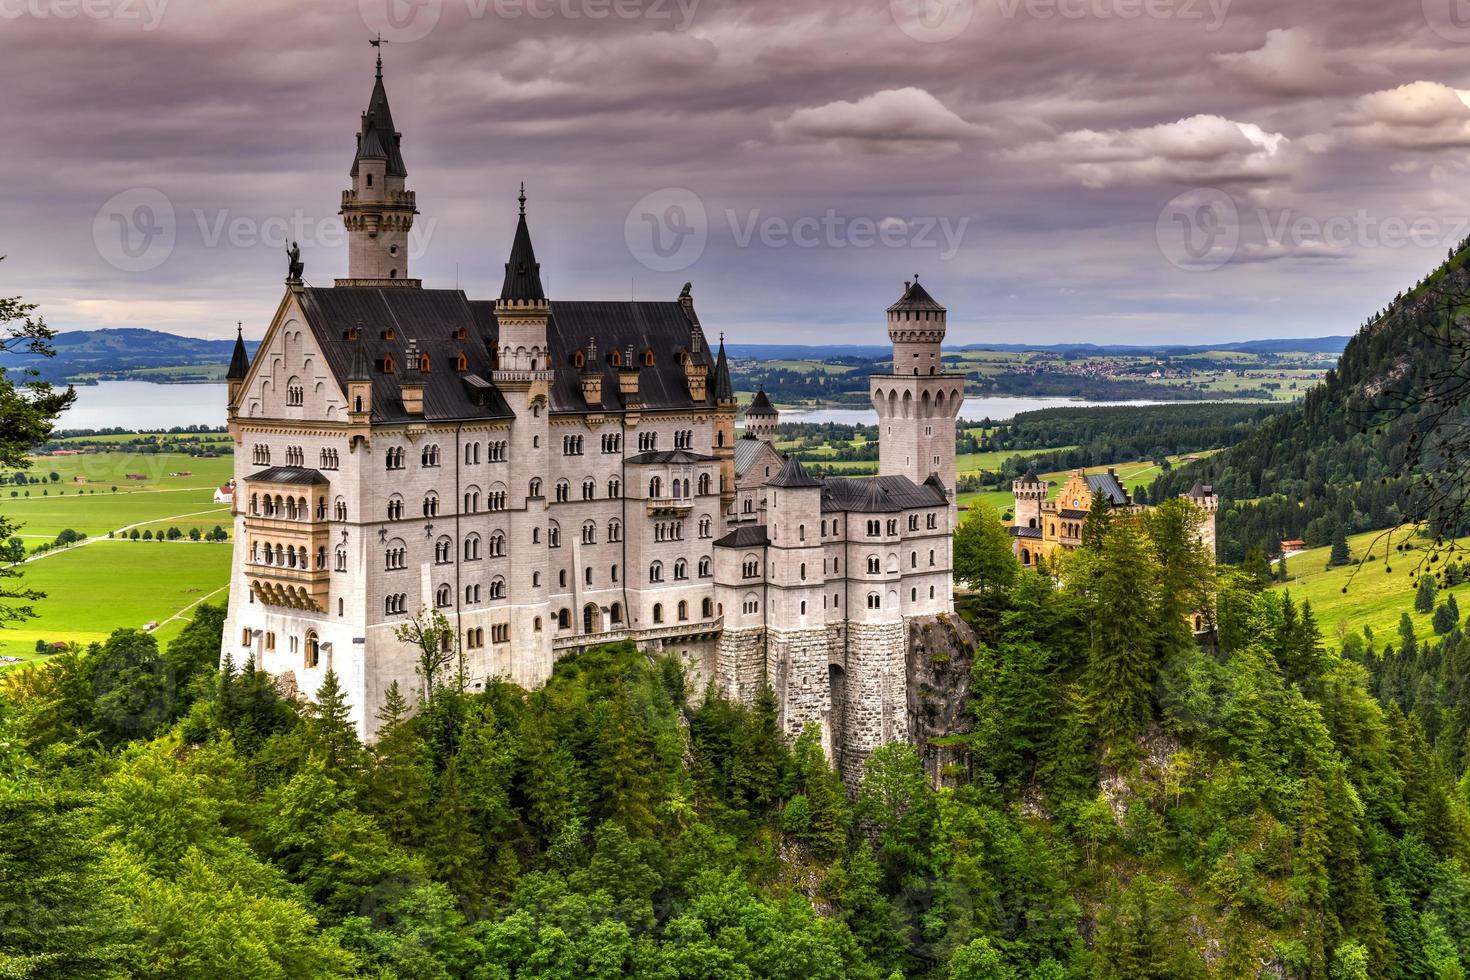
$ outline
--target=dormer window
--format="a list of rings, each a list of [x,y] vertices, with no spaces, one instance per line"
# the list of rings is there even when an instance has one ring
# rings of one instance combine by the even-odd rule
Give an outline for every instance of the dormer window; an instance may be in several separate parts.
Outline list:
[[[391,353],[386,353],[382,361],[382,368],[384,373],[391,374],[396,372],[396,366]]]
[[[461,352],[456,359],[456,371],[463,373],[468,371],[468,363],[467,356]]]
[[[454,339],[461,341],[467,340],[467,332],[466,328],[462,326],[455,331],[454,335]]]
[[[419,360],[419,370],[423,373],[428,373],[431,368],[430,356],[425,353],[420,355]]]
[[[644,359],[644,365],[650,367],[654,366],[655,362],[654,354],[651,348],[645,351],[643,361]]]
[[[580,350],[578,350],[573,357],[574,366],[579,369],[584,368],[586,363],[585,354]]]
[[[355,326],[346,330],[343,335],[344,339],[348,341],[357,341],[359,337],[359,331]]]
[[[616,350],[614,350],[611,356],[611,363],[613,367],[617,368],[622,366],[622,360],[620,352]]]
[[[388,328],[380,332],[380,338],[385,341],[392,341],[396,339],[395,331],[391,328]]]

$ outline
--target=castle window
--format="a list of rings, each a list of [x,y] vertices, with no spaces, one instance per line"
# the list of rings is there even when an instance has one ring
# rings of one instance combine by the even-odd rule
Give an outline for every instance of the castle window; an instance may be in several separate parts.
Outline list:
[[[506,539],[504,534],[499,531],[495,531],[490,535],[488,551],[489,557],[504,557],[506,552]]]
[[[532,498],[540,498],[542,495],[542,482],[540,478],[534,478],[529,482],[528,496]]]
[[[663,581],[663,567],[662,563],[658,561],[654,561],[650,566],[649,571],[649,582],[659,582]]]
[[[712,521],[710,517],[706,515],[700,518],[698,528],[700,538],[705,539],[712,537]]]
[[[881,564],[880,559],[876,556],[869,556],[867,560],[867,568],[868,574],[879,574],[881,571]]]
[[[388,500],[387,509],[387,520],[401,520],[403,516],[403,502],[402,498],[396,495]]]
[[[490,582],[489,595],[491,600],[503,600],[506,596],[506,583],[503,577],[496,577]]]
[[[607,540],[610,544],[622,541],[622,525],[617,519],[609,520],[607,531]]]
[[[711,491],[711,481],[709,473],[703,473],[699,476],[698,483],[698,494],[702,496],[710,495]]]
[[[452,605],[452,592],[450,586],[446,584],[441,584],[436,591],[436,606],[440,608],[444,608]]]
[[[556,502],[567,502],[569,499],[569,494],[570,486],[567,480],[563,479],[558,481],[555,487],[555,498]]]
[[[366,173],[366,186],[370,188],[373,186],[373,178],[371,173]]]
[[[612,624],[617,625],[621,624],[622,620],[622,610],[620,602],[613,602],[609,609],[609,617]]]
[[[557,548],[561,546],[560,533],[560,529],[558,523],[552,522],[548,527],[548,533],[547,535],[549,548]]]
[[[464,341],[467,339],[467,329],[462,326],[453,331],[453,339]]]
[[[456,371],[461,373],[468,372],[468,360],[465,354],[461,352],[456,356]]]
[[[582,490],[582,499],[587,500],[595,499],[595,481],[588,479],[583,481]]]
[[[805,616],[807,612],[807,604],[804,600],[799,603],[799,611],[800,615]]]
[[[654,366],[655,362],[654,353],[651,348],[645,351],[644,356],[644,365],[650,367]]]
[[[616,563],[610,564],[610,581],[614,583],[618,582],[619,578],[619,567]]]
[[[464,544],[464,560],[469,561],[479,560],[481,556],[481,539],[478,533],[472,533],[466,537]]]
[[[402,447],[391,447],[386,452],[386,469],[390,470],[403,469],[405,454]]]
[[[431,369],[431,363],[429,355],[426,353],[421,353],[419,359],[419,370],[423,373],[428,373]]]
[[[449,564],[452,560],[453,552],[451,539],[446,536],[438,539],[435,545],[434,560],[436,564]]]
[[[590,587],[593,583],[593,574],[591,566],[587,566],[584,570],[584,584]]]
[[[423,516],[428,517],[438,516],[439,500],[435,493],[431,492],[424,497],[422,505]]]
[[[570,610],[563,608],[557,613],[557,625],[559,629],[565,630],[570,628]]]
[[[712,618],[714,614],[714,604],[711,598],[706,597],[702,600],[701,611],[702,618]]]
[[[655,603],[652,610],[653,620],[654,624],[659,624],[663,622],[663,608],[661,603]]]
[[[935,551],[932,548],[929,552],[929,566],[934,567],[936,563]]]
[[[622,363],[620,352],[616,350],[614,350],[611,356],[611,365],[616,368],[621,367]]]
[[[582,544],[596,544],[596,523],[590,520],[585,522],[582,527]]]
[[[504,623],[492,624],[492,642],[497,644],[508,643],[510,639],[509,625]]]
[[[799,563],[799,579],[805,582],[806,578],[806,563]]]
[[[702,578],[709,578],[712,574],[712,560],[707,556],[700,558],[698,565],[698,575]]]
[[[687,561],[681,557],[674,563],[674,580],[683,580],[688,578],[687,569]]]
[[[585,367],[586,361],[585,354],[579,349],[574,355],[573,360],[574,366],[579,369]]]
[[[607,487],[607,496],[612,499],[616,499],[620,496],[621,488],[620,480],[615,477],[609,479]]]
[[[877,609],[881,607],[881,596],[877,593],[869,593],[867,597],[867,607],[870,609]]]
[[[684,600],[680,600],[677,606],[677,616],[680,621],[687,621],[689,617],[688,614],[688,603]]]

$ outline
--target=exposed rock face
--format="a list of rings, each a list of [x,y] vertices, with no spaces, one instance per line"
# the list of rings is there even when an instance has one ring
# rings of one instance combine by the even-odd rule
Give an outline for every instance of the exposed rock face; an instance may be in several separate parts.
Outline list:
[[[909,619],[906,650],[907,704],[909,736],[917,747],[934,786],[954,785],[957,780],[944,774],[946,765],[963,762],[964,750],[934,744],[935,740],[969,731],[970,720],[966,710],[976,636],[969,626],[957,615],[937,615]]]

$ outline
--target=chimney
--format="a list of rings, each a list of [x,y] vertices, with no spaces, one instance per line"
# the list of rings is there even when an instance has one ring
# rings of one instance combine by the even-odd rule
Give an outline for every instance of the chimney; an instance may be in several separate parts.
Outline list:
[[[584,363],[580,380],[583,397],[589,407],[602,407],[602,367],[599,361],[595,338],[590,337],[584,356]]]
[[[640,366],[635,357],[634,347],[630,344],[625,349],[619,373],[619,387],[621,395],[625,404],[637,404],[639,400],[639,376]]]

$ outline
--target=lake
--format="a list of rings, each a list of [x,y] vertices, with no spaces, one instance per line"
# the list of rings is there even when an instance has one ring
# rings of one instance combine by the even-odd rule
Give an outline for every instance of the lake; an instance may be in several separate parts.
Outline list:
[[[987,396],[965,398],[959,417],[968,421],[980,421],[988,418],[997,421],[1008,420],[1021,413],[1051,408],[1142,406],[1172,403],[1144,400],[1110,401],[1094,401],[1056,397]],[[795,422],[853,424],[876,424],[876,412],[870,408],[825,408],[804,411],[784,408],[779,411],[781,422]]]
[[[57,425],[57,429],[97,429],[117,427],[132,430],[164,430],[177,426],[199,425],[222,426],[227,422],[227,385],[220,383],[181,384],[162,384],[139,381],[105,381],[91,386],[77,386],[77,399],[73,406],[61,415]]]
[[[57,429],[95,429],[115,427],[144,431],[191,425],[224,426],[227,413],[227,390],[225,384],[162,384],[139,381],[109,381],[90,386],[79,386],[76,404],[61,416]],[[1103,402],[1057,397],[988,397],[966,397],[959,417],[976,422],[984,419],[1007,420],[1022,412],[1058,407],[1097,407],[1153,405],[1161,402],[1142,400]],[[872,408],[828,408],[803,411],[791,409],[781,409],[781,421],[853,424],[876,424],[876,416]]]

